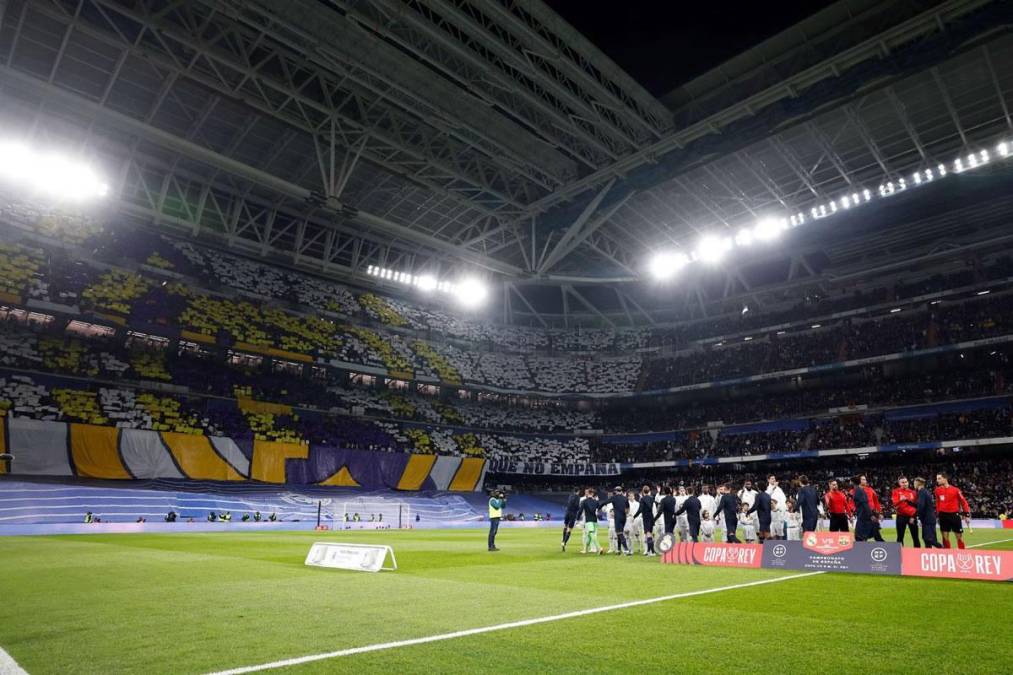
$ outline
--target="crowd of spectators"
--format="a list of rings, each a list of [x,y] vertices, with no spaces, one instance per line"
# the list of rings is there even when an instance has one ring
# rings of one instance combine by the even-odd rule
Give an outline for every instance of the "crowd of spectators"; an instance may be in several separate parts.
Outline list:
[[[892,303],[994,280],[1005,279],[1013,276],[1013,257],[1005,255],[983,263],[976,261],[967,262],[964,268],[947,274],[937,274],[909,281],[899,280],[890,285],[868,290],[846,288],[831,292],[821,290],[803,293],[798,301],[790,306],[775,310],[741,312],[742,307],[737,305],[728,308],[730,312],[717,317],[688,323],[681,326],[662,328],[652,332],[647,341],[652,346],[684,346],[695,340],[756,330],[771,326],[783,325],[818,317]]]
[[[735,392],[735,398],[728,400],[703,400],[694,398],[679,403],[651,405],[649,401],[616,402],[600,411],[604,429],[618,432],[659,431],[697,427],[717,422],[728,424],[811,416],[826,413],[831,410],[890,407],[1005,394],[1013,392],[1013,376],[1007,355],[998,349],[981,353],[983,363],[925,372],[918,371],[889,375],[879,366],[869,366],[853,374],[850,380],[834,379],[830,385],[771,394],[758,385]]]
[[[42,248],[37,242],[13,242],[0,249],[0,285],[7,294],[127,318],[151,325],[176,326],[226,344],[234,342],[284,350],[342,363],[379,367],[404,378],[428,377],[451,383],[476,383],[509,390],[535,390],[551,393],[625,393],[641,388],[650,390],[801,368],[1009,333],[1011,297],[997,294],[906,309],[903,313],[878,318],[841,320],[799,332],[776,331],[648,360],[646,355],[607,356],[609,349],[637,349],[649,342],[650,331],[584,329],[553,331],[464,320],[441,311],[370,293],[358,293],[329,281],[189,242],[144,234],[135,236],[111,236],[98,248],[108,260],[137,260],[139,272],[73,259],[71,250]],[[159,280],[154,271],[195,276],[205,288],[197,289],[175,278]],[[983,269],[991,271],[1007,269],[1002,259]],[[401,329],[416,330],[416,338],[399,333]],[[968,280],[950,275],[953,284]],[[570,356],[543,354],[553,350]]]
[[[992,455],[962,453],[940,455],[847,457],[830,460],[754,465],[746,463],[731,465],[700,465],[676,469],[653,469],[625,475],[620,479],[613,477],[602,488],[609,489],[618,481],[630,487],[668,483],[674,486],[702,486],[711,494],[719,484],[731,483],[736,493],[747,479],[760,489],[767,484],[767,475],[776,475],[788,496],[793,496],[799,489],[798,477],[804,474],[821,495],[826,491],[830,480],[847,483],[848,479],[856,475],[865,475],[870,486],[877,491],[885,518],[894,516],[890,494],[900,476],[912,479],[919,476],[926,478],[930,489],[934,486],[936,473],[947,473],[952,484],[961,490],[970,504],[972,517],[993,519],[1013,515],[1013,460]],[[504,475],[501,482],[509,483],[511,490],[532,494],[556,492],[568,492],[577,487],[598,486],[599,479],[589,478],[583,480],[561,479],[549,483],[525,478],[515,481]]]
[[[524,461],[571,462],[606,461],[639,462],[778,454],[794,451],[1011,436],[1009,405],[949,414],[926,412],[924,418],[900,420],[888,413],[846,412],[836,416],[795,421],[791,429],[755,430],[716,427],[676,433],[666,441],[616,444],[602,438],[571,434],[599,422],[593,413],[557,405],[523,406],[492,402],[459,402],[392,391],[373,391],[349,387],[333,379],[334,370],[306,365],[301,376],[233,360],[219,360],[210,352],[169,353],[156,349],[129,349],[111,339],[55,338],[5,326],[0,332],[0,365],[13,370],[29,369],[106,381],[138,382],[137,386],[116,386],[13,374],[0,381],[0,405],[14,415],[126,427],[314,443],[381,450],[480,455]],[[164,381],[186,387],[187,394],[169,394],[145,388],[145,382]],[[244,409],[243,399],[292,407],[281,410]],[[411,420],[421,423],[407,425],[398,420]]]
[[[565,405],[516,405],[458,398],[445,390],[440,398],[402,391],[353,387],[341,369],[355,364],[382,368],[395,379],[433,381],[459,386],[480,384],[514,392],[610,394],[706,382],[924,348],[1013,332],[1013,296],[994,293],[929,304],[876,318],[851,318],[792,332],[778,331],[659,357],[637,352],[670,329],[550,331],[462,319],[442,310],[348,288],[323,279],[190,242],[145,234],[125,235],[82,223],[79,237],[58,216],[0,210],[22,225],[35,218],[41,238],[12,236],[0,246],[0,292],[4,303],[77,309],[96,323],[103,317],[121,329],[93,327],[75,335],[64,319],[30,330],[11,319],[0,332],[0,367],[6,368],[0,399],[11,414],[190,433],[224,434],[395,451],[407,450],[559,462],[608,461],[660,461],[1009,435],[1008,409],[902,420],[856,408],[851,414],[825,417],[829,408],[848,406],[878,407],[1008,393],[1005,357],[975,367],[888,378],[875,366],[837,384],[791,393],[739,392],[734,400],[672,405],[610,405],[596,412]],[[794,318],[977,282],[1010,270],[1004,257],[987,266],[866,295],[831,300],[814,298]],[[600,428],[612,431],[694,429],[716,420],[726,423],[802,418],[824,415],[792,430],[740,432],[719,427],[687,432],[667,440],[631,445],[578,436],[546,436]],[[53,383],[15,372],[38,371],[124,385]],[[728,328],[716,323],[670,331],[676,344]],[[783,317],[770,313],[741,315],[735,327],[769,325]],[[162,327],[180,338],[134,337],[133,327]],[[291,407],[272,412],[232,404],[243,399]],[[172,383],[188,393],[165,394],[152,389],[151,383]],[[229,405],[209,405],[210,397],[227,398]]]
[[[834,363],[848,360],[915,350],[1006,334],[1013,330],[1013,295],[994,296],[984,295],[954,303],[933,305],[923,310],[864,321],[843,320],[814,327],[801,333],[749,336],[749,340],[726,344],[721,342],[672,356],[655,359],[644,364],[646,373],[643,388],[649,390],[728,379]]]
[[[644,462],[682,459],[689,460],[783,454],[804,451],[851,448],[868,448],[876,446],[942,441],[1013,437],[1008,400],[1002,407],[973,410],[957,413],[928,413],[916,419],[900,421],[890,420],[884,415],[843,415],[821,419],[796,421],[791,429],[740,431],[734,427],[728,429],[714,428],[675,433],[667,440],[650,439],[640,442],[635,438],[620,442],[610,441],[607,435],[591,447],[594,461]]]

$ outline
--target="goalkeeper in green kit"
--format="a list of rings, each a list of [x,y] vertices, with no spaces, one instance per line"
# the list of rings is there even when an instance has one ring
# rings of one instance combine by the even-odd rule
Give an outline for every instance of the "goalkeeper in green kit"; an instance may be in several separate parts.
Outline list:
[[[593,488],[587,488],[584,499],[581,502],[580,506],[584,519],[584,537],[582,549],[582,553],[590,551],[592,553],[603,553],[598,544],[597,531],[597,526],[598,522],[597,513],[601,507],[597,499]]]

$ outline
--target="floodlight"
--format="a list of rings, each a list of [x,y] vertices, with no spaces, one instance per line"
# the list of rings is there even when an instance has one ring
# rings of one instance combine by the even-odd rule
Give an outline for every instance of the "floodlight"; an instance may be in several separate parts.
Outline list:
[[[426,274],[428,275],[422,275],[416,278],[416,282],[419,289],[425,292],[429,292],[437,288],[438,282],[434,276]]]
[[[483,304],[488,294],[488,290],[485,284],[479,279],[472,277],[468,277],[458,282],[454,290],[458,302],[468,308],[475,308]]]
[[[738,246],[748,246],[752,244],[754,239],[754,232],[749,228],[744,228],[739,231],[735,238],[735,244]]]
[[[104,196],[108,193],[109,188],[92,168],[80,161],[60,155],[51,153],[43,154],[23,144],[14,142],[2,142],[0,146],[0,177],[6,180],[33,191],[61,198],[76,200]]]
[[[726,237],[720,237],[713,235],[706,235],[700,239],[694,252],[695,259],[710,264],[714,264],[720,261],[732,246],[732,242],[730,238]]]
[[[660,281],[666,280],[671,278],[678,274],[690,261],[687,255],[681,252],[674,251],[656,253],[651,259],[648,266],[651,276]]]
[[[773,240],[780,236],[786,226],[785,221],[772,218],[767,218],[758,222],[753,230],[754,237],[761,241],[768,242]]]

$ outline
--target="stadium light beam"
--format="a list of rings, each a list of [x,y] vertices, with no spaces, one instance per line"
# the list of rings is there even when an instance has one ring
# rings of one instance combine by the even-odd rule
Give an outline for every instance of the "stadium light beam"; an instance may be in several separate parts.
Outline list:
[[[654,255],[651,259],[648,266],[649,271],[653,278],[660,281],[664,281],[672,278],[678,274],[690,261],[688,256],[681,252],[661,252]]]
[[[416,284],[421,291],[425,292],[431,292],[437,288],[438,282],[436,278],[432,275],[422,275],[416,278]]]
[[[721,237],[713,235],[706,235],[700,239],[694,251],[694,258],[708,264],[716,264],[720,262],[728,251],[732,248],[733,244],[732,240],[727,237]]]
[[[40,151],[18,142],[6,141],[0,143],[0,179],[25,190],[59,199],[77,201],[105,197],[109,192],[109,187],[92,167],[84,162],[58,153]]]
[[[787,228],[787,221],[783,219],[769,218],[765,218],[757,223],[753,229],[753,236],[758,240],[762,242],[769,242],[778,238]]]
[[[454,294],[461,305],[467,308],[472,309],[479,307],[484,303],[488,295],[488,287],[480,280],[473,277],[468,277],[458,282],[454,287]]]

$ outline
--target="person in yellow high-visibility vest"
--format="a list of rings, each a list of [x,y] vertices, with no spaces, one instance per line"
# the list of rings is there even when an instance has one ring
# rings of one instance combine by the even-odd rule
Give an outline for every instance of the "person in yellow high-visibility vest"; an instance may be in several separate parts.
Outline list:
[[[488,551],[499,551],[495,544],[495,540],[502,515],[502,510],[505,506],[507,501],[505,495],[502,491],[496,490],[491,493],[488,505],[488,512],[490,525],[488,537]]]

